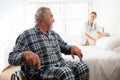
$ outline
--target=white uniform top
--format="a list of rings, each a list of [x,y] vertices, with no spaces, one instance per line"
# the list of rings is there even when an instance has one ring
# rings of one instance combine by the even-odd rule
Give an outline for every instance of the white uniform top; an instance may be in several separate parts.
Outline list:
[[[94,42],[86,37],[85,34],[86,33],[87,33],[92,37],[95,39],[99,38],[98,37],[97,33],[98,29],[97,25],[95,24],[97,23],[93,23],[92,28],[91,26],[89,22],[90,21],[86,22],[84,28],[83,33],[84,31],[84,39],[85,37],[84,41],[85,39],[84,44],[85,44],[87,40],[89,44],[92,45],[94,44]]]

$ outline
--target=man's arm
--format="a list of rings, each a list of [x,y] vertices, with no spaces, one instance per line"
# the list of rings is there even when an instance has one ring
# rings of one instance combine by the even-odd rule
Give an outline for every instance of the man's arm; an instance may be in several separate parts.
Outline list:
[[[13,50],[9,55],[9,56],[8,60],[9,64],[14,65],[20,65],[24,63],[23,58],[23,54],[25,50],[26,43],[25,38],[23,34],[22,34],[17,38],[15,46],[13,49]]]
[[[71,48],[71,55],[73,58],[74,60],[74,55],[77,55],[82,62],[82,59],[83,55],[80,49],[76,46],[72,45]]]
[[[25,37],[26,36],[22,34],[17,38],[15,46],[13,50],[9,55],[8,62],[9,60],[9,64],[14,65],[28,64],[31,65],[39,67],[37,68],[40,69],[40,63],[41,63],[38,55],[33,52],[28,50],[27,48],[28,46],[27,47],[27,42]]]
[[[80,60],[82,60],[83,54],[82,54],[80,49],[76,46],[72,45],[69,45],[65,42],[64,41],[57,33],[56,37],[58,40],[60,47],[62,53],[67,54],[71,54],[71,55],[73,58],[74,60],[74,55],[77,55],[78,56]]]
[[[59,48],[60,46],[60,51],[65,54],[70,54],[70,49],[71,51],[70,45],[66,44],[68,43],[66,42],[59,36],[60,35],[54,32],[54,35],[56,39],[58,42]]]

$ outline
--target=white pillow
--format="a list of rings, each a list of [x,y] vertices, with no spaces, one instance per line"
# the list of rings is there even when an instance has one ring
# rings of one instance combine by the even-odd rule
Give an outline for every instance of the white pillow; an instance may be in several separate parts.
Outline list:
[[[96,46],[101,48],[104,49],[112,50],[120,45],[120,37],[116,37],[110,36],[108,37],[103,37],[98,39],[96,43]]]

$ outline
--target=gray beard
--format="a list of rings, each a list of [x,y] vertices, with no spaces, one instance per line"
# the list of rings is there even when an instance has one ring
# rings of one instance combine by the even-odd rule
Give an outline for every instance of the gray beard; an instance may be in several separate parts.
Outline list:
[[[49,29],[49,30],[53,29],[53,25],[51,25]]]

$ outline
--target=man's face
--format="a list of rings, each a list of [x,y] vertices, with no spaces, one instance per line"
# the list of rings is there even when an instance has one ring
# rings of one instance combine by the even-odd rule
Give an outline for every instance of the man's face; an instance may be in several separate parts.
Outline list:
[[[48,29],[51,29],[53,25],[54,20],[52,12],[48,10],[47,13],[47,14],[44,18],[45,23]]]

